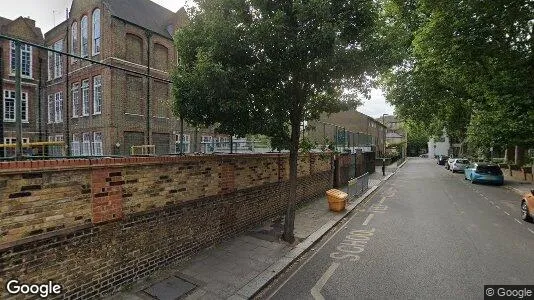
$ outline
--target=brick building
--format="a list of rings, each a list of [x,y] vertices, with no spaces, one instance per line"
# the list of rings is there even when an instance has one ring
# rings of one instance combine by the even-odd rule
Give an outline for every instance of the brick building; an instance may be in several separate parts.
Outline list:
[[[21,89],[22,111],[22,138],[24,143],[41,140],[42,136],[42,121],[40,112],[41,108],[39,99],[45,73],[42,69],[42,61],[45,59],[43,51],[22,43],[21,48]],[[1,84],[0,89],[2,92],[2,104],[0,108],[2,119],[0,134],[0,143],[11,144],[16,144],[16,116],[17,110],[15,106],[15,44],[5,39],[0,40],[0,54],[1,58],[0,69]],[[43,36],[40,28],[36,27],[35,21],[29,18],[22,17],[12,20],[0,17],[0,34],[7,35],[41,45],[43,44]],[[5,153],[0,153],[1,157]]]
[[[24,78],[23,100],[29,103],[29,121],[23,130],[30,141],[64,141],[70,154],[74,156],[128,155],[132,145],[155,145],[156,154],[175,153],[180,137],[180,120],[173,115],[172,102],[171,73],[178,59],[173,42],[173,33],[188,20],[184,9],[173,12],[149,0],[73,0],[67,20],[49,31],[43,36],[33,20],[22,18],[12,21],[1,18],[2,31],[8,35],[69,53],[133,71],[129,72],[41,50],[34,50],[32,54],[34,58],[32,78]],[[230,137],[214,134],[213,128],[194,128],[186,125],[184,129],[184,152],[210,152],[224,147],[220,144],[228,141]],[[11,119],[5,117],[6,133],[11,136]],[[3,50],[4,61],[9,61],[10,52]],[[14,84],[13,76],[7,76],[5,84]],[[9,50],[9,41],[4,41],[3,47]],[[135,72],[157,77],[150,79]],[[4,72],[9,75],[9,65],[5,65]],[[42,88],[39,98],[39,84]]]
[[[308,122],[312,130],[307,135],[312,141],[322,145],[325,137],[329,140],[340,140],[338,136],[343,136],[343,143],[350,146],[363,147],[369,148],[376,153],[377,157],[381,157],[385,152],[385,148],[386,126],[371,117],[354,110],[352,111],[344,111],[328,115],[324,113],[318,121]]]

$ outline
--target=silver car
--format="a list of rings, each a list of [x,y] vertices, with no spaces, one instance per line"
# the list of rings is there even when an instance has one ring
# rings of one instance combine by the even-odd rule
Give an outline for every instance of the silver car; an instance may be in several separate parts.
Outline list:
[[[467,159],[457,158],[450,163],[450,169],[453,173],[457,171],[463,172],[465,168],[469,166],[470,162]]]

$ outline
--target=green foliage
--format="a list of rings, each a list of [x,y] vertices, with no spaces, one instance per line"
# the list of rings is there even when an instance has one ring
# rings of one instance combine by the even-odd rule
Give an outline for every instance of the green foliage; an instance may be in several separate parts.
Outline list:
[[[364,91],[370,84],[368,75],[374,75],[382,64],[382,51],[375,32],[378,4],[373,0],[315,1],[287,1],[283,2],[252,0],[197,0],[197,8],[192,10],[189,24],[176,33],[175,38],[179,64],[173,75],[175,101],[174,112],[193,125],[219,125],[219,131],[240,136],[248,134],[264,134],[271,137],[273,148],[290,149],[291,129],[305,120],[317,119],[322,112],[330,113],[354,107],[360,103],[353,92],[343,93],[343,89]]]
[[[397,52],[397,66],[381,76],[387,95],[388,101],[395,105],[398,115],[422,124],[433,134],[439,134],[444,127],[453,141],[467,140],[471,149],[510,145],[532,145],[534,141],[534,60],[532,52],[532,32],[534,8],[530,0],[479,1],[475,0],[449,1],[414,0],[410,1],[385,0],[383,18],[388,20],[385,37],[390,43],[403,46]]]
[[[404,126],[407,133],[407,151],[409,155],[419,155],[419,150],[428,148],[428,142],[431,136],[430,130],[426,127],[424,123],[411,120],[404,121]]]

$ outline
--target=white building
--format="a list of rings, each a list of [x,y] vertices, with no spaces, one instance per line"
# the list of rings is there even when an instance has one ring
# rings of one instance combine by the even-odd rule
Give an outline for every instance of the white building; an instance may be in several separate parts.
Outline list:
[[[429,140],[428,145],[428,157],[431,158],[441,155],[449,155],[451,147],[450,144],[450,140],[447,134],[445,128],[441,137],[436,139],[432,138]]]

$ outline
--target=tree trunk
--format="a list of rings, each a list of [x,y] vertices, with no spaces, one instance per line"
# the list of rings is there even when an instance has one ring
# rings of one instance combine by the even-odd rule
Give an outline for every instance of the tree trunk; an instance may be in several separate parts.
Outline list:
[[[300,121],[296,120],[292,120],[291,133],[290,158],[289,190],[289,196],[286,213],[284,225],[284,229],[283,240],[289,243],[293,243],[295,239],[294,236],[294,231],[295,209],[297,194],[297,171],[298,151],[300,131]]]

